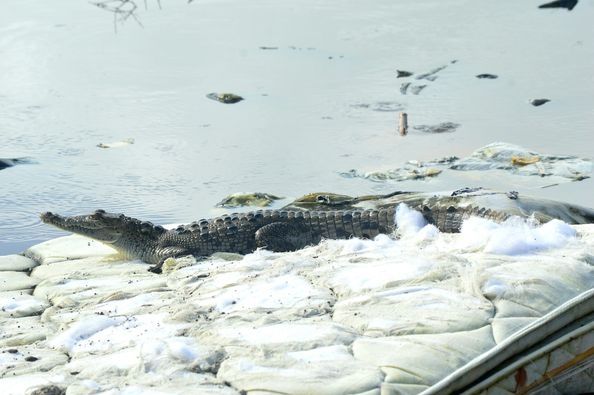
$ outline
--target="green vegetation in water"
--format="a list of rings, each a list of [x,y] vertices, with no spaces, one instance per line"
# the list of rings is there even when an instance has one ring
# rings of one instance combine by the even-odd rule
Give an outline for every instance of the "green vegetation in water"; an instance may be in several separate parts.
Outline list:
[[[256,193],[235,193],[230,195],[226,197],[222,200],[216,205],[217,207],[232,208],[245,206],[266,207],[270,206],[274,201],[282,199],[283,198],[271,194],[255,192]]]

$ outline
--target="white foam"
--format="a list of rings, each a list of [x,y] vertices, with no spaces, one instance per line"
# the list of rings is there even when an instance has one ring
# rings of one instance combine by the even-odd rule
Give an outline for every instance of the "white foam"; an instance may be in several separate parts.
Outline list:
[[[575,237],[576,233],[571,226],[559,220],[553,220],[542,225],[534,225],[531,220],[526,220],[515,216],[500,224],[483,218],[471,218],[463,222],[458,246],[462,249],[471,249],[493,254],[508,255],[521,255],[543,250],[562,247]]]
[[[403,238],[416,242],[428,241],[437,239],[440,233],[437,227],[427,222],[421,213],[411,208],[404,203],[400,203],[396,208],[395,219],[399,235]]]
[[[493,231],[487,243],[484,248],[484,252],[507,255],[520,255],[529,253],[535,251],[561,247],[566,244],[569,238],[575,236],[575,231],[568,225],[558,220],[554,220],[539,227],[532,227],[525,222],[521,223],[513,222],[511,226],[505,223]]]
[[[404,235],[415,234],[419,232],[427,223],[427,222],[421,213],[415,210],[410,208],[407,204],[402,203],[397,206],[395,216],[395,221],[397,225],[399,231]]]
[[[460,235],[453,244],[446,242],[441,244],[440,248],[450,252],[459,251],[464,252],[473,251],[504,255],[521,255],[548,249],[563,247],[576,236],[576,231],[569,225],[559,220],[552,220],[542,225],[535,224],[533,219],[525,219],[514,216],[503,223],[497,223],[488,219],[477,217],[471,217],[463,222]],[[379,235],[373,240],[352,239],[348,240],[340,240],[333,242],[342,247],[342,254],[348,254],[357,253],[366,254],[374,252],[378,255],[393,256],[408,248],[413,247],[420,242],[439,240],[441,233],[434,225],[428,224],[420,212],[412,209],[402,202],[396,209],[395,218],[400,239],[396,240],[386,235]]]

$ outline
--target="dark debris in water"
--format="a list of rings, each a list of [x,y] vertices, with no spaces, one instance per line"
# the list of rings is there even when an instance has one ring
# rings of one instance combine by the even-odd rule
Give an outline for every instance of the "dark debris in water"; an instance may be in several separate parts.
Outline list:
[[[447,67],[447,65],[442,65],[444,66],[437,67],[426,73],[421,74],[416,77],[417,80],[424,79],[431,81],[433,81],[438,78],[436,74],[441,71]]]
[[[479,191],[483,189],[482,187],[466,187],[459,189],[452,192],[451,195],[452,197],[459,196],[472,193]]]
[[[494,74],[487,73],[484,73],[476,75],[476,78],[481,79],[494,79],[498,78],[498,76]]]
[[[422,85],[414,85],[410,87],[410,92],[415,95],[418,95],[423,89],[427,87],[428,86],[424,84]]]
[[[569,11],[570,11],[577,5],[578,1],[579,0],[556,0],[551,2],[540,5],[538,8],[542,9],[549,8],[565,8]]]
[[[507,193],[506,191],[506,195],[509,199],[513,200],[517,200],[519,196],[519,192],[517,191],[508,191]]]
[[[530,100],[530,104],[536,107],[539,106],[540,106],[550,101],[550,99],[542,98],[538,99],[534,99]]]
[[[438,77],[437,74],[446,68],[451,64],[457,63],[457,60],[453,60],[448,63],[441,66],[435,68],[427,72],[419,74],[414,78],[417,80],[423,80],[431,82],[435,81]],[[409,92],[417,96],[422,90],[428,86],[427,84],[422,84],[414,85],[410,82],[406,82],[401,84],[400,89],[400,94],[405,95]],[[413,75],[413,72],[401,70],[397,70],[397,78],[408,77]]]
[[[238,95],[231,93],[210,93],[206,95],[207,98],[226,104],[233,104],[241,101],[245,99],[244,98]]]
[[[407,91],[411,84],[410,82],[404,82],[406,83],[402,83],[400,89],[400,93],[404,95],[408,92]]]

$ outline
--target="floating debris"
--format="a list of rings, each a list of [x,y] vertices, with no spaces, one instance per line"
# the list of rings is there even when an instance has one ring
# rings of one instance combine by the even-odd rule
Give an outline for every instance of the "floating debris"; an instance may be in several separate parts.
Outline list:
[[[121,148],[129,145],[134,144],[135,140],[132,138],[129,138],[118,141],[109,143],[101,143],[97,144],[97,147],[106,149],[109,148]]]
[[[536,106],[540,106],[550,101],[550,99],[543,98],[541,99],[534,99],[530,100],[530,104],[531,104],[536,107]]]
[[[407,91],[411,84],[410,82],[406,82],[401,84],[400,91],[401,94],[404,95],[408,92]]]
[[[216,207],[232,208],[239,207],[247,206],[264,207],[270,206],[274,201],[282,199],[282,197],[278,197],[267,193],[262,193],[257,192],[253,193],[235,193],[228,196],[221,201],[222,202],[217,203]]]
[[[462,159],[451,165],[449,169],[460,170],[489,170],[493,169],[506,170],[519,175],[544,176],[556,176],[566,178],[573,181],[589,178],[592,171],[592,160],[579,158],[575,156],[565,155],[550,155],[538,153],[513,144],[498,142],[487,145],[473,152],[470,157]]]
[[[538,153],[513,144],[498,142],[483,147],[475,151],[468,157],[460,159],[454,156],[428,162],[414,161],[408,161],[401,167],[385,170],[364,172],[354,169],[339,174],[348,178],[363,178],[375,181],[384,181],[389,180],[396,181],[413,180],[436,176],[446,169],[461,171],[471,171],[504,170],[517,175],[547,177],[551,176],[563,178],[569,181],[579,181],[589,178],[593,167],[592,160],[568,155],[550,155]]]
[[[421,74],[416,77],[417,80],[424,79],[426,79],[430,81],[434,81],[438,76],[434,75],[436,74],[447,67],[447,65],[443,65],[443,66],[438,67],[426,73]]]
[[[450,196],[454,197],[473,193],[483,190],[483,188],[481,187],[466,187],[458,189],[452,192]]]
[[[358,103],[350,105],[352,108],[363,109],[369,109],[373,111],[382,112],[394,112],[403,110],[403,105],[399,103],[391,101],[379,101],[374,103]]]
[[[397,70],[397,78],[403,78],[408,77],[413,75],[415,73],[411,72],[402,70]]]
[[[417,95],[428,85],[414,85],[412,86],[411,86],[410,90],[412,94]]]
[[[450,64],[453,64],[457,62],[457,60],[453,60],[448,64],[444,65],[438,67],[433,69],[428,72],[420,74],[415,77],[418,80],[425,80],[433,82],[439,77],[436,74],[443,70]],[[426,84],[418,85],[413,85],[409,82],[401,83],[400,89],[400,93],[404,95],[410,90],[411,93],[417,95],[427,86]],[[406,77],[413,75],[413,73],[411,72],[401,70],[397,70],[397,78]]]
[[[498,77],[497,75],[488,73],[484,73],[476,75],[476,78],[481,79],[497,79]]]
[[[512,165],[519,166],[526,166],[526,165],[535,163],[540,161],[540,157],[535,155],[535,156],[526,157],[518,156],[512,156],[511,159]]]
[[[363,172],[353,169],[339,174],[346,178],[364,178],[373,181],[383,181],[390,180],[394,181],[417,180],[436,176],[442,172],[441,169],[432,166],[432,163],[428,163],[415,161],[408,161],[403,167],[381,171],[375,171]]]
[[[506,191],[506,195],[509,199],[513,200],[517,200],[519,196],[519,192],[517,191],[508,191],[507,193]]]
[[[538,8],[542,9],[549,8],[565,8],[569,11],[570,11],[577,5],[578,1],[579,0],[557,0],[551,2],[540,5]]]
[[[245,99],[244,98],[235,94],[231,93],[210,93],[205,96],[208,98],[222,103],[229,104],[233,104],[241,101]]]
[[[462,125],[452,122],[443,122],[436,125],[417,125],[413,126],[413,129],[417,130],[424,133],[433,133],[431,134],[440,133],[448,133],[455,132],[458,127]]]
[[[408,82],[401,84],[400,90],[401,94],[406,95],[410,87],[410,92],[415,95],[418,95],[423,89],[427,87],[427,85],[426,84],[420,85],[413,85],[409,82]]]
[[[398,111],[402,109],[402,105],[398,103],[394,102],[384,101],[379,101],[381,102],[377,102],[371,107],[372,111],[387,112],[394,112]]]
[[[259,49],[264,50],[278,50],[279,48],[275,46],[260,46]]]

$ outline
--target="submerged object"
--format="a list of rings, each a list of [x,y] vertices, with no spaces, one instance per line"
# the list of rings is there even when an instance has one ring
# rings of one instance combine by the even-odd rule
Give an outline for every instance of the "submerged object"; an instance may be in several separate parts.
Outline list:
[[[348,200],[343,198],[343,203],[328,205],[325,199],[315,198],[315,206],[304,209],[297,203],[278,210],[262,210],[245,213],[236,213],[209,219],[203,219],[169,230],[150,222],[99,210],[89,215],[71,216],[62,216],[48,212],[41,214],[41,220],[64,230],[95,239],[111,246],[127,257],[136,258],[155,265],[150,271],[160,272],[162,264],[167,258],[189,255],[197,257],[210,255],[217,252],[227,252],[245,254],[260,248],[278,252],[291,251],[315,244],[324,239],[372,238],[380,234],[391,234],[397,226],[395,216],[397,204],[403,203],[420,212],[427,222],[434,225],[443,232],[459,232],[465,219],[478,216],[500,222],[512,216],[531,217],[540,222],[559,219],[571,224],[594,223],[594,210],[563,203],[514,195],[511,199],[507,193],[476,189],[464,190],[442,193],[395,193],[387,195]]]

